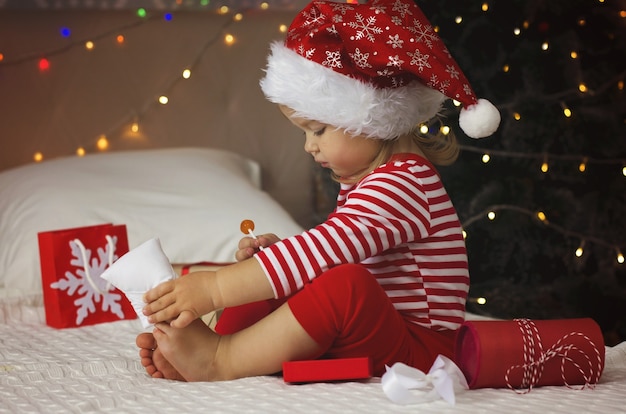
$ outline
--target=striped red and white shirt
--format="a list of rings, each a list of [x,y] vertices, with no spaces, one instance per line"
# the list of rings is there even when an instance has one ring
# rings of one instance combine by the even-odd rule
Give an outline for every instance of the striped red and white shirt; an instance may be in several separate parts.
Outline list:
[[[465,317],[465,303],[469,287],[469,276],[466,249],[458,216],[434,166],[424,158],[413,154],[395,155],[387,164],[379,167],[356,184],[342,185],[338,197],[336,209],[325,222],[304,233],[287,238],[259,252],[255,256],[265,271],[277,298],[287,296],[301,289],[307,283],[334,266],[346,263],[361,263],[376,277],[396,308],[407,320],[431,329],[458,329]]]

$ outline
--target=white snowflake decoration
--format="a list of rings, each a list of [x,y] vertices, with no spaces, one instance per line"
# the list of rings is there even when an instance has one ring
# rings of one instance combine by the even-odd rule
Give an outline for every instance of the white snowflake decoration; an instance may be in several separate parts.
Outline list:
[[[455,79],[459,79],[459,72],[454,65],[446,65],[446,72],[450,74],[450,78]]]
[[[438,35],[434,31],[431,25],[423,23],[416,19],[414,21],[414,27],[410,27],[407,29],[416,35],[416,40],[421,43],[425,44],[429,49],[433,49],[433,44],[438,41]]]
[[[401,1],[396,1],[393,6],[392,10],[395,12],[399,13],[402,18],[403,18],[408,14],[412,15],[412,13],[409,8],[409,5]]]
[[[396,56],[388,56],[388,61],[387,66],[392,66],[394,67],[401,68],[401,65],[405,62],[401,59],[400,59],[399,55],[394,55]]]
[[[373,66],[368,63],[370,53],[362,53],[359,48],[356,48],[354,54],[349,54],[350,56],[358,67],[363,68],[370,68]]]
[[[365,38],[371,42],[375,42],[376,35],[381,34],[383,32],[382,28],[376,26],[376,17],[370,16],[365,19],[360,14],[356,14],[356,22],[349,22],[348,24],[351,28],[356,29],[356,35],[352,38],[359,40]]]
[[[342,68],[341,57],[339,52],[337,51],[326,51],[326,59],[323,63],[324,66],[327,66],[333,68],[337,67],[338,68]]]
[[[424,68],[432,68],[428,61],[431,55],[424,54],[417,48],[414,53],[410,52],[407,52],[407,55],[411,57],[410,65],[416,66],[420,73],[423,72]]]
[[[69,241],[73,259],[69,263],[76,268],[74,274],[70,271],[65,271],[65,277],[50,284],[51,288],[65,291],[69,297],[78,296],[73,303],[77,307],[76,316],[76,324],[80,325],[87,316],[96,312],[96,304],[101,303],[101,312],[110,312],[123,320],[124,314],[120,302],[122,295],[114,291],[112,286],[100,276],[109,265],[109,256],[114,260],[118,258],[115,254],[117,242],[117,237],[113,236],[104,248],[97,248],[98,257],[91,258],[91,249],[85,249],[85,261],[79,244],[75,241]]]
[[[403,41],[397,33],[393,36],[389,35],[389,39],[386,43],[391,45],[394,49],[403,47],[404,39]]]
[[[344,15],[347,13],[345,12],[352,9],[352,7],[350,5],[341,3],[336,3],[338,4],[333,4],[333,11],[336,12],[341,13],[339,14]]]

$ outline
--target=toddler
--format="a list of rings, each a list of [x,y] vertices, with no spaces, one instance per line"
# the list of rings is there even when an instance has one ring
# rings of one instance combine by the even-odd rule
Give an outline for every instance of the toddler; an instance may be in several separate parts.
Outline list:
[[[197,272],[160,285],[146,293],[144,313],[155,326],[154,331],[137,336],[143,366],[151,376],[190,381],[212,381],[278,373],[285,361],[324,358],[370,357],[377,377],[383,374],[386,366],[399,361],[427,372],[438,354],[452,358],[454,336],[464,319],[469,280],[466,250],[458,217],[433,164],[452,164],[459,152],[453,136],[422,137],[413,130],[437,115],[445,98],[453,98],[464,105],[458,122],[467,135],[477,138],[493,134],[500,120],[498,112],[488,101],[476,99],[469,83],[419,8],[410,0],[374,0],[362,5],[314,1],[298,14],[290,26],[285,41],[273,43],[261,87],[268,100],[278,105],[287,120],[303,132],[305,150],[341,184],[336,207],[325,222],[301,234],[280,240],[273,234],[240,240],[236,263],[212,272]],[[210,311],[266,300],[278,300],[272,310],[250,326],[226,335],[218,335],[199,319]]]

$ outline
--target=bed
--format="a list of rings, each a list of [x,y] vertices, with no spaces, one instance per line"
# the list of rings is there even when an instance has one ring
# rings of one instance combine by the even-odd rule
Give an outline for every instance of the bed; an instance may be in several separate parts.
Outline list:
[[[203,411],[217,413],[270,412],[337,413],[398,412],[447,413],[509,412],[548,413],[594,412],[611,413],[623,412],[626,386],[626,349],[623,345],[607,351],[607,365],[601,381],[595,389],[571,390],[565,387],[547,387],[534,389],[529,394],[519,395],[508,389],[486,389],[467,391],[457,395],[456,405],[452,406],[441,400],[421,405],[401,406],[390,402],[383,392],[378,378],[363,382],[321,383],[302,385],[287,385],[278,377],[256,377],[220,383],[186,383],[148,378],[138,361],[133,339],[141,326],[131,320],[68,330],[55,330],[44,325],[41,305],[35,300],[22,299],[1,304],[2,324],[0,328],[1,355],[0,378],[0,412],[12,413],[121,412],[137,412],[174,413]]]
[[[269,412],[343,413],[358,412],[547,412],[623,412],[626,401],[626,344],[606,348],[606,368],[595,389],[570,389],[566,387],[541,387],[522,395],[508,389],[484,389],[461,392],[454,407],[441,400],[425,404],[404,406],[392,403],[382,390],[381,379],[297,385],[286,384],[280,375],[216,383],[187,383],[149,378],[140,364],[134,338],[143,326],[135,319],[57,330],[46,325],[37,242],[37,232],[106,223],[126,224],[130,248],[156,236],[176,269],[198,262],[224,263],[232,261],[241,219],[253,219],[258,233],[271,232],[288,237],[317,221],[332,201],[332,193],[301,147],[303,143],[275,108],[265,102],[257,86],[269,40],[282,36],[279,26],[289,22],[295,11],[244,13],[244,24],[228,23],[232,16],[212,13],[179,13],[170,23],[154,20],[135,27],[133,15],[112,10],[97,12],[61,11],[50,13],[5,11],[0,14],[0,38],[17,39],[3,48],[5,58],[0,84],[7,102],[0,125],[0,367],[0,413],[113,412],[194,412],[202,410],[218,413]],[[105,44],[87,59],[77,48],[65,48],[67,40],[48,36],[69,20],[78,38],[84,33],[117,34],[116,28],[125,28],[128,42],[121,51]],[[175,77],[182,62],[198,60],[191,83],[175,87],[167,110],[159,107],[136,113],[134,108],[145,108],[146,100]],[[10,61],[15,52],[45,50],[70,50],[51,62],[55,69],[43,76]],[[141,129],[139,135],[109,126],[128,125],[127,114],[139,114]],[[225,26],[238,40],[231,49],[206,39],[221,38]],[[100,152],[90,146],[106,130],[111,148]],[[41,150],[45,161],[34,164],[30,157]],[[78,145],[88,152],[83,158],[73,155]],[[92,82],[96,80],[115,78],[110,83]]]
[[[254,161],[230,151],[201,148],[169,148],[68,157],[11,169],[0,174],[0,243],[3,247],[0,256],[3,278],[0,303],[0,412],[191,412],[203,409],[213,412],[415,412],[539,412],[617,412],[624,409],[626,385],[626,343],[606,349],[606,368],[599,384],[593,389],[570,389],[566,387],[540,387],[523,396],[509,389],[486,389],[466,391],[458,394],[455,407],[441,400],[425,404],[404,406],[394,403],[384,394],[379,377],[370,380],[295,385],[285,383],[280,375],[259,377],[216,383],[184,383],[150,378],[140,364],[134,339],[142,327],[138,320],[126,320],[59,330],[47,326],[42,298],[36,232],[104,222],[126,223],[131,248],[153,236],[161,237],[164,251],[179,270],[182,263],[208,262],[229,263],[240,236],[239,223],[242,217],[253,219],[261,232],[272,231],[284,237],[303,228],[260,186],[260,168]]]

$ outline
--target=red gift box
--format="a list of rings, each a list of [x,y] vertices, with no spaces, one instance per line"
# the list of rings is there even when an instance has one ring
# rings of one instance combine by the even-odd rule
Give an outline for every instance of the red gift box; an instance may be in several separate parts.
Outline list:
[[[291,383],[323,382],[342,381],[351,381],[355,380],[368,379],[373,376],[373,367],[371,359],[366,357],[356,358],[325,359],[315,360],[291,361],[283,362],[283,376],[284,382]]]
[[[130,303],[122,293],[100,277],[104,270],[129,250],[125,225],[102,224],[98,225],[38,233],[39,251],[45,312],[47,325],[57,328],[65,328],[82,326],[127,319],[133,319],[137,317]]]
[[[501,321],[466,321],[459,330],[456,340],[455,361],[464,374],[471,389],[484,388],[509,388],[526,392],[537,386],[558,385],[574,385],[591,386],[597,383],[603,370],[605,353],[602,333],[596,322],[589,318],[578,319],[538,320],[521,319]]]

